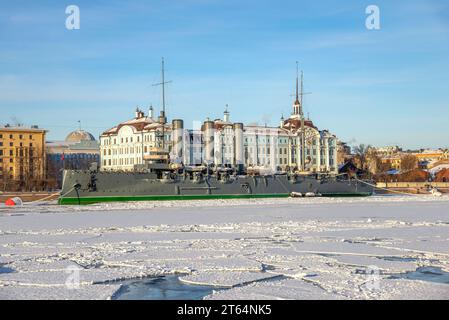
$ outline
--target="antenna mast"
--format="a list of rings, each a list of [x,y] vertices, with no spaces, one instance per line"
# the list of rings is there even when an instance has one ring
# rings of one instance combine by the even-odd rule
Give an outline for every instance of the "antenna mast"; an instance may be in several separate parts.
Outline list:
[[[301,171],[305,171],[305,124],[303,110],[303,97],[304,93],[303,88],[303,71],[301,71],[301,96],[300,94],[301,99],[300,104],[300,108],[299,113],[300,111],[301,129],[301,146],[302,144],[301,153]]]
[[[162,149],[165,149],[165,126],[167,119],[165,113],[165,84],[171,83],[173,81],[165,81],[164,56],[162,59],[161,68],[162,82],[155,84],[152,85],[155,86],[161,85],[162,87],[162,110],[159,117],[159,121],[162,125]]]
[[[303,112],[303,96],[305,93],[304,94],[303,83],[303,72],[301,69],[301,91],[300,98],[301,96],[300,101],[300,113],[302,116]]]
[[[166,121],[165,110],[165,88],[164,69],[164,59],[162,56],[162,71],[161,69],[162,77],[162,105],[163,109],[161,115],[163,121],[162,122],[162,149],[165,150],[165,125]]]
[[[163,112],[163,116],[165,116],[165,85],[164,68],[164,59],[162,56],[162,71],[161,69],[162,77],[162,83],[161,81],[162,87],[162,98]]]
[[[298,92],[298,61],[296,61],[296,101],[299,101]],[[302,101],[302,96],[301,99]]]

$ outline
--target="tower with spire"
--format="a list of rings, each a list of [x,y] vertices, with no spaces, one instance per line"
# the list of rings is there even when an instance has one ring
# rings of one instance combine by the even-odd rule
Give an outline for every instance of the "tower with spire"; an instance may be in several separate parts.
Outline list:
[[[228,110],[228,104],[226,104],[224,114],[223,121],[227,123],[230,122],[230,112]]]
[[[299,77],[298,60],[296,63],[296,94],[295,96],[296,98],[293,105],[293,115],[297,117],[299,117],[300,116],[302,112],[301,103],[299,96],[300,96],[299,89]],[[301,88],[302,86],[302,80],[301,82]]]

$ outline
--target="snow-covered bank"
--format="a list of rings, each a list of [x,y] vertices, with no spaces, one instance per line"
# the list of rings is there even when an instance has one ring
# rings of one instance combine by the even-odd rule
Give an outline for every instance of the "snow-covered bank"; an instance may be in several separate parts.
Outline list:
[[[366,198],[315,198],[146,202],[101,204],[89,206],[26,205],[19,208],[0,208],[0,271],[0,285],[0,299],[38,298],[43,299],[110,298],[121,285],[113,281],[176,273],[182,273],[181,280],[188,283],[210,284],[229,287],[230,289],[212,293],[207,299],[271,298],[276,299],[349,299],[432,298],[449,299],[449,284],[405,279],[392,279],[391,276],[415,270],[423,266],[433,266],[449,272],[449,197],[413,196],[382,196]]]

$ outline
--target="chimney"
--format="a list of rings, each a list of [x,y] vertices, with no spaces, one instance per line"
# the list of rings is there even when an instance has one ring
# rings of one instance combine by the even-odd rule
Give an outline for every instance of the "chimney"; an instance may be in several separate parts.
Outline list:
[[[164,111],[160,111],[160,115],[158,119],[158,121],[160,124],[164,124],[167,123],[167,119],[165,115],[165,112]]]
[[[135,118],[138,119],[142,118],[144,117],[144,113],[137,107],[135,113]]]
[[[154,114],[154,110],[152,104],[149,108],[148,117],[151,119],[153,119]]]

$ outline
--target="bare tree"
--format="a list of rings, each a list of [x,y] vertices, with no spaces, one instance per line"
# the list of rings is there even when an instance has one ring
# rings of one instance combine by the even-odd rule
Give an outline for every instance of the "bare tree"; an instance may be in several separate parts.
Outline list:
[[[399,175],[398,180],[404,182],[424,182],[429,181],[430,176],[428,172],[421,170],[415,169],[417,170],[411,170],[403,173]]]
[[[0,169],[2,171],[0,177],[1,184],[2,188],[2,191],[7,191],[7,187],[9,184],[9,173],[7,169],[7,166],[2,163],[0,163],[1,168]]]
[[[45,169],[46,167],[45,178],[45,189],[49,189],[53,190],[61,187],[61,183],[60,182],[61,178],[62,164],[60,165],[59,166],[56,160],[49,157],[47,157],[46,160],[46,164]]]
[[[360,169],[362,170],[366,170],[367,164],[367,159],[372,146],[369,145],[361,144],[359,145],[354,147],[355,158],[358,162],[360,165]]]
[[[16,148],[16,152],[18,157],[19,171],[18,182],[20,191],[35,191],[43,189],[44,181],[44,165],[42,157],[40,155],[40,149],[33,147],[27,147],[24,146]]]
[[[402,171],[410,171],[417,168],[418,164],[418,160],[417,157],[411,154],[405,154],[401,159],[401,167]]]
[[[12,177],[12,172],[9,171],[9,167],[5,165],[4,165],[3,169],[2,182],[2,191],[15,191],[16,186],[15,182]]]
[[[384,173],[392,169],[391,163],[385,162],[387,163],[384,163],[380,162],[378,166],[378,172],[383,173]]]

